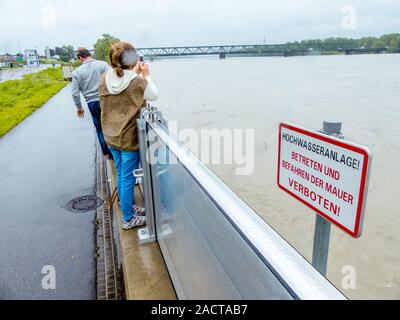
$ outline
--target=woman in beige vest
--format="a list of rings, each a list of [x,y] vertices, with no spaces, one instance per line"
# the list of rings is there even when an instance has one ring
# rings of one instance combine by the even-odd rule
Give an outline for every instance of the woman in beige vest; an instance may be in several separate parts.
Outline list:
[[[102,76],[100,83],[100,100],[102,112],[101,119],[104,136],[107,144],[112,152],[118,177],[118,192],[122,208],[124,224],[123,229],[128,230],[146,224],[144,209],[135,206],[133,193],[135,182],[133,173],[139,166],[140,161],[136,120],[140,117],[140,110],[146,101],[155,101],[158,96],[157,90],[151,79],[148,65],[140,62],[136,50],[131,44],[124,42],[117,42],[111,47],[109,57],[112,68]]]

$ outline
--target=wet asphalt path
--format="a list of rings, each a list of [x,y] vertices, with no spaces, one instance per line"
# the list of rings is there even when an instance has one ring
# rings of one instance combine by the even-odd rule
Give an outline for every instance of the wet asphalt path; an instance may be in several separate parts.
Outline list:
[[[76,197],[95,194],[95,133],[88,110],[84,120],[77,119],[74,108],[69,85],[45,105],[8,134],[0,139],[0,299],[96,299],[95,248],[95,212],[83,214],[72,214],[62,207]],[[56,273],[56,290],[43,290],[41,281],[45,276],[42,272],[42,268],[47,265],[54,266]]]

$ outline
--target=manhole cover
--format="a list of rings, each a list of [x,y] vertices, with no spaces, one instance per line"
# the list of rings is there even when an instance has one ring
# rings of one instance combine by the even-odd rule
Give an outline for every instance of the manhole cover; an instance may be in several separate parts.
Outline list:
[[[85,213],[96,210],[98,208],[105,203],[104,202],[103,200],[97,197],[93,196],[85,196],[73,200],[68,203],[64,208],[69,211],[75,213]]]

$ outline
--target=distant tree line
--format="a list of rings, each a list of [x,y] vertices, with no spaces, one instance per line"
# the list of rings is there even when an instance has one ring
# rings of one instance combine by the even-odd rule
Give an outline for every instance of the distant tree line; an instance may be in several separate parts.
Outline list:
[[[98,60],[108,61],[108,56],[109,50],[113,42],[119,41],[120,40],[108,34],[104,34],[94,45],[94,58]],[[71,45],[64,45],[60,47],[55,47],[54,49],[50,49],[50,54],[52,58],[58,56],[61,62],[66,63],[72,63],[76,62],[76,53],[74,47]]]
[[[54,56],[59,56],[60,60],[61,61],[67,63],[72,61],[76,59],[74,46],[70,45],[64,45],[60,47],[56,47],[53,49],[49,49],[51,58],[56,57]]]
[[[313,39],[300,41],[290,42],[280,45],[268,45],[269,49],[273,50],[275,49],[281,51],[300,51],[313,49],[314,50],[321,49],[325,51],[336,51],[339,49],[351,49],[364,48],[368,49],[373,48],[386,48],[388,52],[399,52],[400,48],[400,33],[393,33],[391,34],[387,34],[380,37],[365,37],[360,39],[356,39],[335,37],[327,38],[322,40],[320,39]]]
[[[70,45],[65,45],[61,47],[56,47],[54,51],[55,51],[55,54],[59,56],[61,61],[65,62],[69,62],[75,59],[76,59],[74,46]]]

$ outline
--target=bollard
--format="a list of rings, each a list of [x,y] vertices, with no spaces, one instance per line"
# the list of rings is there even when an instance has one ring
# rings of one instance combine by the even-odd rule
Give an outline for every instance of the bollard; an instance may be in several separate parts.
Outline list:
[[[327,272],[327,267],[329,252],[329,246],[331,230],[331,223],[319,215],[317,213],[316,217],[313,250],[312,264],[316,270],[318,270],[325,277]],[[345,139],[341,132],[342,128],[342,122],[336,121],[323,121],[323,128],[320,132],[327,135],[336,137],[341,139]]]

